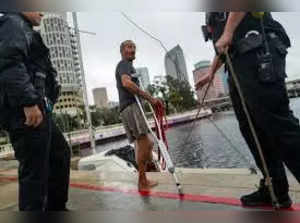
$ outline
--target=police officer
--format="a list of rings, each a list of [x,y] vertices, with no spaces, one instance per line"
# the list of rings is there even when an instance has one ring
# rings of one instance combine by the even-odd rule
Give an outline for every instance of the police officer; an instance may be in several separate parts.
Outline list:
[[[282,208],[289,208],[292,202],[289,196],[289,186],[284,167],[284,163],[300,183],[300,128],[298,119],[294,116],[289,106],[289,101],[285,84],[286,73],[285,72],[285,63],[287,52],[287,48],[290,47],[290,41],[283,27],[276,21],[272,17],[270,13],[231,12],[229,13],[207,13],[207,25],[203,27],[206,40],[212,39],[217,54],[212,65],[207,74],[205,79],[195,85],[199,88],[213,77],[214,73],[218,70],[225,60],[223,54],[227,49],[230,54],[234,69],[237,75],[258,137],[261,144],[277,198]],[[259,168],[264,173],[261,160],[252,134],[235,85],[229,70],[229,78],[230,94],[236,115],[239,122],[241,132],[244,137]],[[257,206],[272,205],[272,200],[264,177],[260,182],[260,186],[256,192],[241,197],[242,204],[246,206]]]
[[[45,46],[39,33],[33,30],[33,26],[39,26],[43,15],[37,12],[24,12],[20,13],[5,13],[0,18],[0,81],[2,96],[1,115],[5,114],[5,121],[1,124],[9,133],[10,139],[14,149],[16,158],[19,162],[19,209],[22,211],[39,211],[43,210],[54,211],[65,211],[68,198],[69,175],[70,163],[70,150],[66,141],[63,135],[56,126],[51,118],[51,113],[53,106],[59,95],[59,86],[56,80],[57,72],[53,69],[50,59],[48,48]]]

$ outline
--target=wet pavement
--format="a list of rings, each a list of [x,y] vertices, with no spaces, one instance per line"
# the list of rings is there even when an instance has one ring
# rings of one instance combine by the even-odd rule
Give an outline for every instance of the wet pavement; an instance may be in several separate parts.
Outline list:
[[[259,178],[257,175],[251,175],[246,169],[236,169],[230,170],[218,169],[181,169],[178,176],[183,185],[184,192],[184,196],[179,196],[175,185],[171,176],[167,173],[149,173],[148,177],[159,182],[159,186],[146,193],[138,193],[136,185],[138,177],[134,174],[115,172],[93,172],[72,171],[71,176],[71,186],[68,207],[73,210],[90,211],[173,211],[196,211],[219,210],[242,210],[246,211],[254,209],[248,209],[242,208],[239,201],[239,197],[254,190]],[[8,171],[0,171],[0,210],[17,210],[17,170],[10,170]],[[300,187],[294,179],[290,179],[291,189],[291,196],[296,204],[295,209],[300,211]]]
[[[171,199],[160,198],[148,196],[131,196],[133,195],[117,192],[106,192],[92,191],[76,189],[72,189],[70,196],[71,200],[69,206],[70,208],[75,210],[92,211],[100,211],[98,210],[107,211],[117,210],[124,211],[167,211],[186,210],[190,211],[203,210],[240,210],[243,208],[230,206],[214,204],[186,201]]]
[[[200,202],[186,201],[178,199],[170,199],[147,196],[133,196],[133,195],[120,192],[114,192],[96,191],[85,189],[81,189],[71,188],[70,193],[70,202],[69,200],[68,208],[72,210],[89,211],[128,211],[132,212],[136,211],[140,212],[141,211],[191,211],[226,210],[248,210],[241,207],[217,204],[204,203]],[[9,203],[0,209],[2,211],[18,211],[17,203]]]

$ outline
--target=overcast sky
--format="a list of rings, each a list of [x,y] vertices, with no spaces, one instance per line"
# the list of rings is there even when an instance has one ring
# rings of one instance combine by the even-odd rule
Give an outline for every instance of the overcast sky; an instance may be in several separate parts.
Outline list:
[[[97,33],[96,36],[81,34],[84,59],[84,63],[89,93],[89,102],[93,103],[91,89],[98,87],[107,87],[109,100],[114,101],[118,101],[118,97],[115,80],[115,68],[120,59],[119,46],[122,41],[127,39],[131,39],[135,41],[137,45],[137,58],[134,63],[135,67],[143,66],[148,67],[151,81],[155,75],[165,75],[164,60],[164,52],[160,45],[125,20],[119,12],[101,12],[99,13],[89,12],[78,13],[78,17],[80,29]],[[202,36],[201,29],[201,25],[204,24],[204,13],[200,12],[144,12],[140,13],[134,12],[128,12],[128,16],[162,41],[169,50],[178,44],[182,47],[185,57],[187,65],[190,82],[193,85],[193,77],[192,75],[193,65],[201,60],[211,60],[214,54],[211,43],[205,43]],[[287,59],[287,73],[289,79],[293,79],[300,78],[300,30],[299,26],[300,18],[300,13],[297,12],[273,13],[274,17],[283,24],[291,38],[293,47],[289,49],[289,55]]]

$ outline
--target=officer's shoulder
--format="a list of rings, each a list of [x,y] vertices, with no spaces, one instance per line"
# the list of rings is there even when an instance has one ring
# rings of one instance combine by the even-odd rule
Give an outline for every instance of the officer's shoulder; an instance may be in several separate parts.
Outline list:
[[[22,29],[23,25],[24,26],[23,22],[24,23],[19,15],[15,14],[6,14],[1,17],[1,18],[3,25],[8,26],[9,26],[13,29]]]
[[[1,17],[2,22],[2,26],[1,30],[6,31],[7,31],[7,35],[8,34],[10,33],[14,35],[8,35],[11,38],[17,37],[20,38],[20,37],[25,35],[25,33],[30,33],[30,28],[27,23],[20,15],[16,14],[8,14]],[[15,36],[17,35],[22,35],[20,36]]]

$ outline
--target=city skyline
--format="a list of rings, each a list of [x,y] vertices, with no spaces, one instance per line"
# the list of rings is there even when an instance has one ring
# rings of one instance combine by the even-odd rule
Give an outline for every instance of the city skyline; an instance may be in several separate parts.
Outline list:
[[[165,56],[165,70],[166,76],[171,76],[171,77],[180,81],[190,82],[189,81],[188,74],[187,70],[186,63],[183,51],[180,45],[176,45],[176,46],[167,52]]]
[[[119,51],[119,46],[122,41],[126,39],[131,39],[135,41],[137,46],[137,58],[134,62],[135,67],[148,66],[151,81],[155,75],[165,75],[164,60],[165,52],[159,44],[138,30],[126,21],[119,12],[104,12],[102,13],[78,13],[79,23],[80,29],[97,33],[97,36],[91,36],[82,34],[82,41],[85,69],[86,71],[89,99],[90,104],[93,104],[91,89],[100,86],[106,86],[108,89],[108,95],[112,100],[117,101],[118,97],[114,74],[116,65],[121,59]],[[193,84],[193,66],[197,61],[204,60],[212,60],[214,55],[214,51],[211,43],[205,43],[202,36],[201,25],[204,24],[204,13],[200,12],[188,13],[190,12],[176,12],[172,13],[164,12],[154,12],[140,13],[132,12],[128,15],[136,22],[158,38],[163,42],[168,50],[179,44],[182,48],[185,54],[189,78],[189,82]],[[300,55],[300,41],[297,40],[300,35],[300,31],[296,22],[300,16],[299,12],[291,13],[282,12],[284,13],[273,13],[275,19],[283,24],[291,38],[293,46],[289,50],[289,54],[287,58],[287,72],[289,79],[293,79],[300,78],[300,65],[297,60]]]

